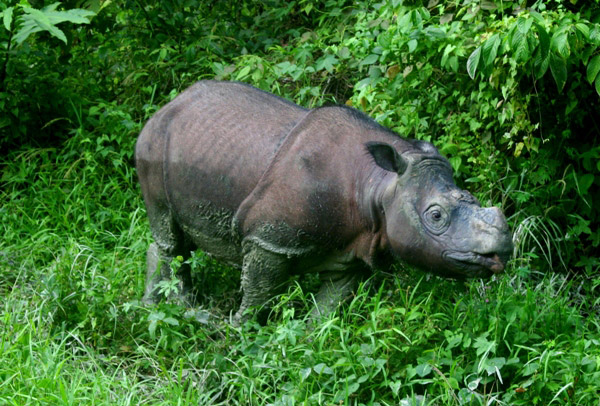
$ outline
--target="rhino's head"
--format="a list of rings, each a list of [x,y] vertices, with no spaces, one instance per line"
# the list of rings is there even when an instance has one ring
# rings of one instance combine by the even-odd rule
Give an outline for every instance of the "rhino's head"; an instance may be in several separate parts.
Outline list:
[[[490,276],[503,270],[513,250],[511,234],[503,213],[497,207],[483,208],[471,194],[458,188],[453,182],[451,166],[430,143],[415,142],[415,149],[402,154],[386,143],[370,143],[366,145],[377,165],[390,172],[381,200],[388,243],[394,255],[434,273],[457,278]]]

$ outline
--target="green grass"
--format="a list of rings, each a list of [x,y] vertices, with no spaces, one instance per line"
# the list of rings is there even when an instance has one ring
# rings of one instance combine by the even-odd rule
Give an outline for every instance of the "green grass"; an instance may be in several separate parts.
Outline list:
[[[399,267],[393,275],[379,273],[361,287],[354,298],[336,313],[309,328],[306,317],[311,308],[311,281],[300,280],[278,299],[266,327],[252,322],[235,329],[227,321],[239,302],[238,275],[198,254],[191,260],[205,289],[201,307],[194,312],[166,302],[154,308],[141,308],[145,253],[150,237],[131,158],[136,127],[122,144],[98,146],[92,134],[79,133],[60,149],[29,149],[11,154],[2,163],[0,207],[0,404],[61,404],[134,405],[143,404],[340,405],[412,405],[425,400],[432,405],[598,405],[600,394],[600,329],[598,321],[597,279],[532,269],[527,263],[528,251],[501,276],[490,281],[453,282]],[[539,234],[533,221],[522,235],[540,244],[554,234]],[[550,252],[558,258],[555,245]]]

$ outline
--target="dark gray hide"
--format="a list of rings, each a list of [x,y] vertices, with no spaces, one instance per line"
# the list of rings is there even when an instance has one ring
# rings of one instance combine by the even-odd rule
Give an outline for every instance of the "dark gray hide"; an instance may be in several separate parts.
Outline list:
[[[352,292],[365,270],[400,258],[425,270],[452,277],[486,276],[502,271],[512,250],[511,235],[504,216],[498,208],[481,208],[476,199],[453,184],[451,166],[430,143],[401,138],[356,110],[340,106],[308,110],[275,96],[241,83],[202,81],[189,88],[155,114],[142,131],[136,146],[137,169],[155,243],[149,247],[145,302],[157,302],[156,283],[170,276],[169,263],[176,254],[187,258],[191,250],[198,248],[225,262],[242,268],[242,304],[235,317],[236,322],[243,321],[248,308],[264,304],[284,287],[290,275],[318,271],[324,284],[317,296],[317,311],[328,312]],[[182,295],[189,295],[192,288],[188,269],[184,267],[179,272]]]

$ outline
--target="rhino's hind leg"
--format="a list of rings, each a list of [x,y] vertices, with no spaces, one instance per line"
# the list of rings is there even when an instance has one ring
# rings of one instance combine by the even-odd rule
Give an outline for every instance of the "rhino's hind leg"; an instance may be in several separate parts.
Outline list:
[[[339,305],[349,299],[353,294],[362,278],[362,273],[345,270],[341,272],[323,272],[319,274],[322,284],[318,292],[315,297],[316,305],[311,312],[310,318],[315,321],[335,311]]]
[[[252,242],[246,242],[244,245],[244,255],[241,284],[241,288],[243,292],[242,302],[238,311],[234,316],[234,324],[239,325],[250,319],[252,315],[247,312],[252,308],[264,307],[259,315],[259,321],[263,322],[266,316],[268,310],[265,305],[275,296],[281,292],[289,278],[288,265],[289,267],[289,260],[286,255],[275,253],[264,249]]]
[[[147,263],[145,291],[142,301],[148,304],[155,304],[165,297],[165,293],[161,292],[159,284],[164,281],[168,282],[172,279],[170,263],[177,256],[182,256],[184,260],[189,258],[191,252],[184,235],[178,228],[174,221],[169,216],[167,221],[156,221],[160,215],[152,217],[152,210],[148,210],[150,219],[150,223],[155,242],[150,245],[147,252]],[[183,264],[177,271],[175,275],[177,279],[177,292],[169,292],[166,296],[186,305],[194,305],[194,299],[190,268],[188,264]],[[162,220],[168,217],[162,214]]]
[[[159,282],[171,280],[171,271],[170,264],[174,257],[161,254],[156,243],[151,243],[148,249],[146,261],[147,263],[145,289],[143,298],[143,302],[149,304],[156,304],[166,296],[160,291]],[[177,288],[178,290],[177,294],[168,296],[187,305],[193,304],[193,300],[191,276],[191,271],[188,264],[183,264],[175,275],[178,280]]]

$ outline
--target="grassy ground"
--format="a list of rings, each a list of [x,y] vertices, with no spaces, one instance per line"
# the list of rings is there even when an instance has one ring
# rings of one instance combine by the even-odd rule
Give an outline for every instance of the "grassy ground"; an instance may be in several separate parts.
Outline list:
[[[192,260],[206,299],[198,309],[188,310],[166,302],[154,308],[140,307],[145,253],[150,235],[132,164],[133,135],[121,144],[79,132],[59,149],[26,149],[6,157],[1,164],[0,223],[0,404],[85,404],[104,405],[157,404],[330,405],[349,404],[516,405],[598,405],[600,396],[600,335],[597,300],[591,293],[596,286],[584,277],[532,270],[525,260],[515,261],[504,275],[489,281],[475,280],[464,283],[444,280],[400,267],[393,272],[376,274],[339,312],[309,330],[304,318],[311,306],[311,280],[300,280],[279,298],[266,327],[251,323],[235,329],[227,321],[238,302],[238,276],[198,253]]]

